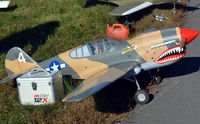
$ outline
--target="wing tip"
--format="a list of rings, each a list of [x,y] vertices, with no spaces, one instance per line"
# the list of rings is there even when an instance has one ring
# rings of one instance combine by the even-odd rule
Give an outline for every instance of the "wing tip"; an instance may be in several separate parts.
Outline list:
[[[67,102],[67,100],[63,99],[62,98],[62,102]]]
[[[4,79],[0,81],[0,85],[8,82],[19,76],[19,74],[17,75],[10,75],[5,78]]]
[[[75,98],[78,96],[73,96],[69,98],[66,96],[63,100],[62,98],[62,102],[74,102],[79,101],[83,99],[85,98],[77,98],[79,99]]]

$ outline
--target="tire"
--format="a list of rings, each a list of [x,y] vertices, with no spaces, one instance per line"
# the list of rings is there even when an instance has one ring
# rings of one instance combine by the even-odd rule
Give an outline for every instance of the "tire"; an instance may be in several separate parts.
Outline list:
[[[160,84],[161,82],[161,77],[159,76],[155,77],[154,76],[153,83],[156,84]]]
[[[149,102],[149,93],[145,90],[139,89],[141,90],[139,90],[136,92],[134,97],[137,104],[143,105]]]

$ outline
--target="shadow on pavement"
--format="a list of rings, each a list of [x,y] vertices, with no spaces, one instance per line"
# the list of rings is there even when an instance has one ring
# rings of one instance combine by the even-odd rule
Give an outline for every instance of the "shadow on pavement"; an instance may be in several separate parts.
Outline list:
[[[189,12],[192,11],[193,12],[199,9],[200,9],[199,6],[194,7],[190,6],[183,6],[183,8],[185,12]]]
[[[166,67],[160,69],[159,75],[163,78],[167,78],[171,77],[182,76],[193,73],[199,71],[200,67],[200,57],[186,57],[188,58],[184,58],[179,61],[176,63],[170,66]]]
[[[94,96],[95,101],[97,110],[103,112],[107,112],[119,114],[120,113],[128,112],[134,108],[136,104],[134,99],[134,95],[137,90],[135,83],[129,81],[124,79],[119,79],[110,85],[99,92]],[[158,73],[154,75],[159,75],[163,78],[166,78],[178,76],[182,76],[193,73],[199,71],[200,63],[200,57],[186,57],[188,58],[183,58],[183,59],[174,64],[160,69],[159,73]],[[150,82],[151,82],[150,77],[147,72],[142,72],[141,74],[137,76],[137,78],[142,88],[142,89],[146,89]],[[153,101],[154,97],[153,94],[150,94],[150,98],[149,102]],[[152,70],[152,73],[156,73],[156,70]]]
[[[94,99],[96,104],[96,108],[98,111],[105,112],[120,114],[121,113],[128,112],[134,108],[136,104],[134,99],[134,95],[137,90],[136,84],[125,79],[119,79],[99,92],[95,95],[94,94]],[[143,72],[139,75],[137,75],[137,78],[140,84],[140,86],[142,89],[146,89],[150,81],[150,77],[147,72]],[[151,102],[153,99],[154,98],[152,94],[150,94],[150,98],[149,102]]]

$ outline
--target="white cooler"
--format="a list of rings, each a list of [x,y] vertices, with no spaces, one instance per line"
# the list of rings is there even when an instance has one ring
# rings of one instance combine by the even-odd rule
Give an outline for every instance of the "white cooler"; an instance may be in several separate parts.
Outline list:
[[[45,70],[42,68],[34,68],[29,72],[17,78],[17,82],[19,97],[21,104],[26,105],[39,105],[55,103],[57,101],[61,100],[64,96],[64,92],[62,80],[62,76],[60,71],[55,71],[50,73]]]

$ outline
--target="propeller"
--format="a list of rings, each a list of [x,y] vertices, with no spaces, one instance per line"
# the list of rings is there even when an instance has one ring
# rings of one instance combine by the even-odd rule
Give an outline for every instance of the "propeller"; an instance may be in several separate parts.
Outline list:
[[[181,42],[180,46],[182,49],[185,45],[187,38],[181,37]]]

